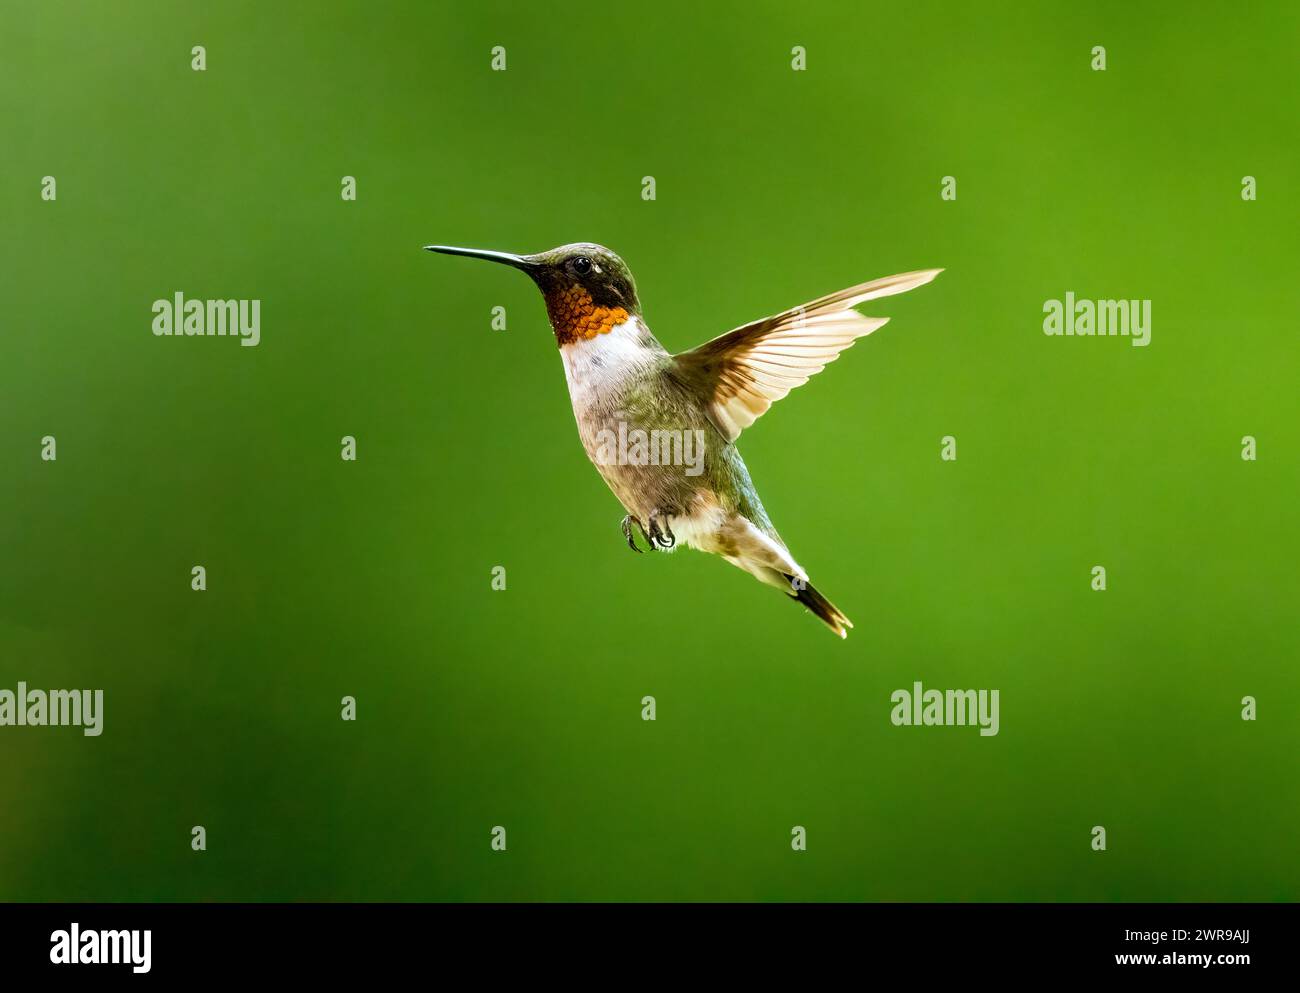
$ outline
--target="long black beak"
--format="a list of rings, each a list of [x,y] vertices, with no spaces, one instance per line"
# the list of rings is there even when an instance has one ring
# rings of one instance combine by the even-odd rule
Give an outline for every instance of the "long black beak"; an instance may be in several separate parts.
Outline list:
[[[501,263],[526,271],[535,267],[535,262],[529,257],[509,253],[477,249],[448,246],[431,245],[425,246],[425,250],[451,255],[463,256]]]

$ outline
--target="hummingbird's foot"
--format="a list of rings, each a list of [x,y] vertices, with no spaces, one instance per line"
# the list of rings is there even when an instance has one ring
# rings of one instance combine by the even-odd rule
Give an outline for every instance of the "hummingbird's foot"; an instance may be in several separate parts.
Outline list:
[[[632,524],[634,520],[630,514],[625,516],[621,523],[621,529],[629,547],[639,555],[642,551],[635,542],[632,531]],[[637,525],[648,543],[653,547],[653,544],[638,520]]]
[[[649,538],[652,548],[656,547],[665,550],[675,547],[676,539],[671,529],[670,522],[671,514],[657,509],[649,515]]]

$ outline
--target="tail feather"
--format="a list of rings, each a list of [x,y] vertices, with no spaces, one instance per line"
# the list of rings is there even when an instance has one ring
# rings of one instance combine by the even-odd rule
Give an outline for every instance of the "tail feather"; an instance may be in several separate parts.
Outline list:
[[[805,606],[831,630],[842,638],[846,638],[848,629],[853,627],[852,622],[822,594],[806,580],[790,575],[784,576],[790,585],[787,595]]]
[[[831,630],[843,639],[853,625],[845,615],[811,585],[803,568],[796,562],[769,524],[764,530],[742,515],[733,513],[715,533],[710,534],[710,542],[692,542],[704,550],[719,553],[729,562],[743,569],[763,582],[782,590],[786,595],[804,605]]]

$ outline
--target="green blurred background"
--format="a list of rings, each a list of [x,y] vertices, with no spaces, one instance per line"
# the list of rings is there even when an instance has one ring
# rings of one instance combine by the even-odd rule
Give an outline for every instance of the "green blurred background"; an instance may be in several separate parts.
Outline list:
[[[0,727],[0,898],[11,900],[1286,900],[1300,898],[1300,788],[1296,266],[1300,256],[1296,6],[852,4],[22,3],[0,12],[0,262],[0,685],[105,690],[105,732]],[[847,642],[722,560],[693,553],[633,557],[617,531],[623,512],[583,455],[540,297],[517,272],[419,251],[429,241],[532,252],[577,239],[611,245],[635,271],[649,324],[673,351],[853,282],[918,267],[947,267],[935,284],[868,309],[896,319],[746,432],[740,445],[775,523],[822,590],[857,622]],[[262,300],[262,344],[152,336],[150,303],[175,293]],[[1001,734],[891,726],[889,693],[912,684],[1000,689]],[[1152,299],[1153,343],[1043,336],[1042,304],[1065,295]],[[341,436],[358,438],[358,462],[340,461]],[[508,852],[489,850],[492,826],[507,826]],[[958,462],[939,460],[942,436],[958,438]],[[192,565],[207,566],[208,591],[190,591]],[[807,827],[808,852],[791,852],[791,826]],[[1092,825],[1108,828],[1108,852],[1090,850]],[[45,434],[58,437],[58,462],[38,458]],[[342,696],[358,698],[358,721],[339,720]],[[492,46],[506,46],[508,71],[489,71]],[[1257,177],[1259,201],[1242,202],[1241,176]],[[1095,564],[1110,570],[1107,592],[1089,589]],[[1258,437],[1259,461],[1239,458],[1245,434]],[[1259,721],[1240,719],[1242,696],[1258,698]],[[490,330],[492,307],[507,307],[509,331]],[[207,827],[208,851],[190,851],[194,824]],[[358,201],[340,200],[342,176],[357,177]],[[808,70],[791,71],[791,46],[807,47]],[[192,45],[207,47],[207,71],[190,70]],[[1106,46],[1108,70],[1090,71],[1092,46]],[[640,719],[644,694],[657,697],[658,721]],[[58,201],[39,198],[44,175],[57,177]],[[943,176],[957,177],[958,200],[939,199]]]

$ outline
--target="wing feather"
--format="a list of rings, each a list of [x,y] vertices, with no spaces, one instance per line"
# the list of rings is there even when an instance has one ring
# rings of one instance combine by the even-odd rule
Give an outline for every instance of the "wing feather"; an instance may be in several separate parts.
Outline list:
[[[773,316],[743,325],[690,351],[674,356],[674,368],[682,379],[702,392],[710,420],[730,443],[778,400],[822,370],[856,341],[883,326],[889,319],[864,316],[852,308],[866,301],[907,291],[932,281],[943,269],[931,269],[899,274],[850,287]]]

